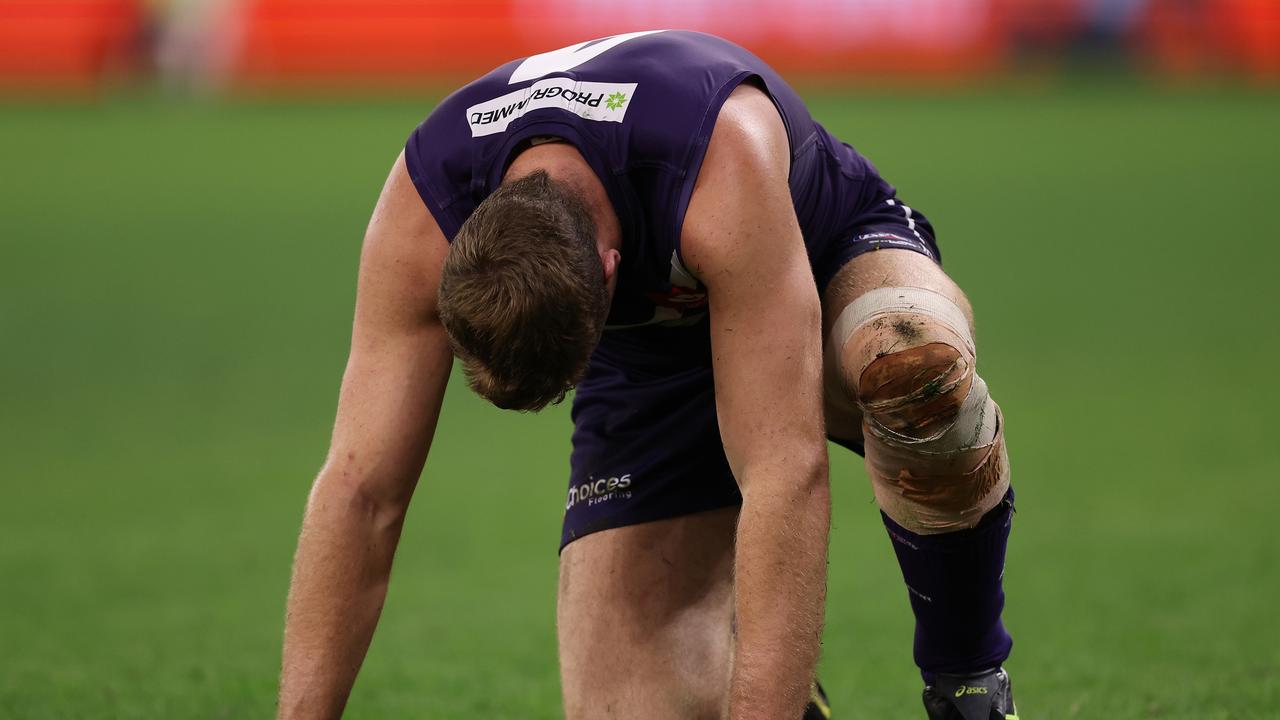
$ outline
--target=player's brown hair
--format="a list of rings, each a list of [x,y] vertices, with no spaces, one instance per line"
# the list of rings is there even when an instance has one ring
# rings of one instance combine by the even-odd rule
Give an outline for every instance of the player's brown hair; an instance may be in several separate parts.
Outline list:
[[[535,411],[562,400],[585,373],[588,359],[600,338],[610,304],[596,243],[596,228],[584,202],[568,187],[540,171],[502,185],[481,203],[457,233],[444,264],[439,292],[439,313],[473,390],[500,408]]]

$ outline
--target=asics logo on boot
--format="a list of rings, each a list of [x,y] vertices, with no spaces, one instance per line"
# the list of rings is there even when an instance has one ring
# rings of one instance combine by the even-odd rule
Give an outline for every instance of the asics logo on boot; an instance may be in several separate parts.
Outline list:
[[[955,697],[958,698],[967,695],[984,695],[988,693],[988,688],[980,686],[970,686],[960,685],[955,692]]]

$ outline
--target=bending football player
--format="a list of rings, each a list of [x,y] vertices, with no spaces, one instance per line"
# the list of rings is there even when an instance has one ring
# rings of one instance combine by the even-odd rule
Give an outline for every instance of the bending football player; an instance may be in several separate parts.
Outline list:
[[[399,532],[435,427],[452,359],[458,357],[474,390],[499,407],[536,412],[575,388],[573,447],[562,537],[558,624],[565,712],[568,718],[824,718],[831,713],[814,682],[824,605],[829,517],[827,436],[864,456],[916,617],[915,651],[930,719],[991,720],[1015,715],[1004,663],[1012,643],[1001,622],[1003,562],[1013,509],[1001,414],[978,370],[971,309],[962,292],[943,272],[931,224],[902,200],[869,162],[814,121],[796,93],[761,60],[725,40],[686,31],[655,31],[615,36],[508,63],[451,95],[414,131],[388,179],[371,222],[363,251],[353,340],[328,461],[313,487],[296,558],[285,640],[280,717],[315,718],[340,716],[378,619]]]

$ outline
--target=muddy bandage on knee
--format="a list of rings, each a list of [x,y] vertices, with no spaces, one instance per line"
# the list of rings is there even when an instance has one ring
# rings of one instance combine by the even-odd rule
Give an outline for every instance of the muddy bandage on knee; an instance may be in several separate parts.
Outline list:
[[[955,303],[941,294],[922,288],[901,287],[876,289],[859,297],[842,312],[831,333],[832,353],[843,365],[841,374],[852,393],[862,411],[866,464],[880,508],[900,525],[920,534],[936,534],[972,527],[1002,499],[1009,485],[1008,462],[1003,440],[1001,414],[976,370],[976,352],[965,314]]]

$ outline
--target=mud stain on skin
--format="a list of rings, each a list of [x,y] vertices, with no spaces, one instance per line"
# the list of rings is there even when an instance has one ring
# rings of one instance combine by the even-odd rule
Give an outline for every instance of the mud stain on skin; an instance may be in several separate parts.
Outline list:
[[[920,337],[920,330],[912,324],[909,320],[903,319],[899,319],[894,321],[892,328],[899,336],[906,340],[914,340]]]

